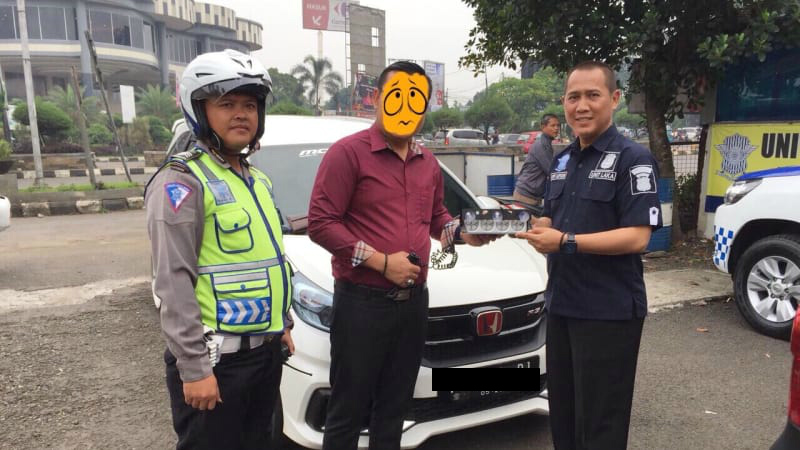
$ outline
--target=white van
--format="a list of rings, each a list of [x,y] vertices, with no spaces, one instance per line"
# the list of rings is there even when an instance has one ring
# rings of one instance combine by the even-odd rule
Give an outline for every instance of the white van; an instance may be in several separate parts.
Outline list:
[[[459,257],[455,268],[447,270],[430,270],[428,280],[430,299],[428,335],[411,410],[405,420],[401,446],[405,448],[415,448],[431,436],[485,424],[529,413],[548,414],[546,389],[544,291],[546,284],[546,265],[544,257],[532,249],[525,241],[504,237],[484,247],[456,246]],[[285,250],[294,272],[292,309],[296,324],[292,334],[297,351],[284,366],[280,402],[274,416],[274,448],[279,448],[286,437],[304,447],[321,448],[327,403],[330,394],[329,373],[330,360],[329,325],[334,280],[331,271],[331,254],[308,239],[304,227],[310,196],[317,169],[328,147],[340,138],[369,127],[372,121],[345,117],[275,116],[266,117],[266,131],[261,141],[261,148],[249,160],[271,178],[277,207],[283,220]],[[488,391],[462,396],[432,390],[432,367],[526,367],[540,367],[542,391]],[[465,208],[498,206],[493,199],[476,197],[442,164],[445,183],[445,205],[455,215]],[[504,315],[502,332],[494,336],[478,337],[470,319],[470,311],[487,306],[499,307]],[[182,151],[190,145],[186,125],[174,127],[175,135],[169,149],[170,153]],[[359,441],[359,448],[367,448],[368,432],[365,428]],[[440,248],[438,241],[433,241],[432,251]]]

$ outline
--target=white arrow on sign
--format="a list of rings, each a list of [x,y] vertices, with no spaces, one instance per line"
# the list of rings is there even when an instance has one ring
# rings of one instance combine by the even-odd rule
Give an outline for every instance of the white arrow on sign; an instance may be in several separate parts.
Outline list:
[[[313,21],[314,25],[319,26],[321,25],[321,22],[322,16],[312,16],[312,23]]]

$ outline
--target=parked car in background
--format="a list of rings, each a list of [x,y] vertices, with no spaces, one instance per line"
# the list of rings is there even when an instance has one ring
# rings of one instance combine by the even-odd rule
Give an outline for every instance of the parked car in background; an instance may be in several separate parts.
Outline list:
[[[683,128],[679,128],[678,131],[679,136],[685,137],[685,140],[692,141],[699,141],[700,135],[702,128],[700,127],[685,127]]]
[[[501,134],[500,133],[498,143],[495,145],[514,145],[516,144],[518,140],[519,134],[513,133],[509,134]]]
[[[526,155],[529,152],[530,148],[535,140],[542,131],[529,131],[523,133],[519,135],[517,140],[517,144],[523,145],[523,151]]]
[[[789,396],[787,424],[783,432],[769,450],[795,450],[800,449],[800,311],[797,312],[792,331],[790,347],[793,360],[790,376]]]
[[[713,261],[718,270],[732,274],[736,304],[743,317],[760,333],[788,340],[800,300],[800,207],[800,165],[754,172],[740,176],[728,189],[724,198],[724,204],[716,209],[714,227],[714,247]]]
[[[10,202],[8,198],[0,195],[0,231],[4,230],[10,226]]]
[[[484,146],[488,145],[483,131],[472,129],[444,129],[439,131],[435,134],[434,141],[435,145],[454,146]]]
[[[415,141],[416,142],[424,146],[429,146],[434,145],[433,137],[431,134],[427,133],[425,134],[417,134],[413,137]]]
[[[546,367],[544,295],[547,278],[545,259],[523,240],[502,238],[481,249],[457,244],[458,263],[450,270],[430,270],[427,283],[430,291],[428,333],[410,411],[405,419],[401,448],[415,448],[431,436],[477,426],[531,413],[547,414]],[[284,229],[285,251],[294,273],[292,306],[295,323],[292,335],[297,351],[286,364],[281,383],[281,396],[273,417],[273,436],[268,448],[280,448],[286,437],[306,448],[320,448],[330,392],[330,328],[334,285],[328,252],[306,236],[308,204],[317,169],[330,145],[341,138],[369,127],[372,122],[362,119],[336,116],[320,117],[267,115],[261,149],[250,157],[251,163],[266,173],[272,181],[274,197]],[[432,391],[432,369],[443,367],[539,367],[542,385],[537,391]],[[463,208],[497,208],[500,203],[488,197],[477,197],[443,165],[444,202],[451,214],[459,214]],[[476,315],[488,310],[502,314],[502,326],[487,335],[477,326]],[[186,124],[180,123],[167,154],[186,148],[191,139]],[[366,448],[368,436],[366,423],[359,439],[359,448]],[[440,249],[439,241],[432,241],[432,251]]]

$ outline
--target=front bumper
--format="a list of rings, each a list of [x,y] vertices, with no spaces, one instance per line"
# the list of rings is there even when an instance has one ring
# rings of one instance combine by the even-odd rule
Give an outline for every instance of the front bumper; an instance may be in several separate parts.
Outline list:
[[[734,211],[727,205],[722,205],[716,209],[715,215],[713,240],[714,244],[713,263],[719,270],[726,273],[730,273],[729,263],[735,235],[738,230],[738,226],[732,226]]]
[[[315,449],[321,448],[323,433],[312,425],[315,407],[320,391],[329,390],[329,335],[298,320],[295,325],[298,332],[301,327],[303,332],[293,333],[297,350],[284,369],[281,391],[283,405],[284,433],[292,440],[302,446]],[[447,406],[439,403],[437,392],[432,390],[432,369],[421,366],[415,387],[413,416],[419,417],[420,421],[409,420],[405,422],[400,446],[405,449],[417,447],[432,436],[495,422],[530,413],[549,414],[547,390],[525,397],[520,396],[519,401],[507,397],[498,403],[486,402],[481,404],[478,409],[469,407],[448,411]],[[546,372],[546,347],[542,346],[534,351],[519,355],[467,366],[478,367],[509,362],[538,355],[544,380]],[[359,448],[368,448],[368,437],[365,432],[359,439]]]

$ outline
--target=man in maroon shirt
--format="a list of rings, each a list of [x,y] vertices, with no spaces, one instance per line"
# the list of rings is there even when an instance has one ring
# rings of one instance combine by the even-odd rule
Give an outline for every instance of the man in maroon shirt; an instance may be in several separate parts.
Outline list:
[[[375,96],[378,113],[375,123],[368,129],[344,138],[332,145],[321,163],[311,195],[308,232],[311,239],[333,254],[332,265],[335,282],[331,331],[331,397],[329,401],[323,443],[323,450],[348,450],[356,448],[359,432],[366,424],[369,428],[371,449],[399,449],[404,416],[409,408],[425,342],[428,311],[428,292],[425,284],[432,237],[441,241],[443,249],[451,246],[458,234],[458,221],[452,218],[443,204],[443,179],[438,162],[431,152],[415,143],[412,137],[423,124],[431,89],[430,79],[418,64],[401,61],[388,66],[378,78],[380,89]],[[471,245],[478,246],[490,241],[492,237],[463,234],[460,238]]]

